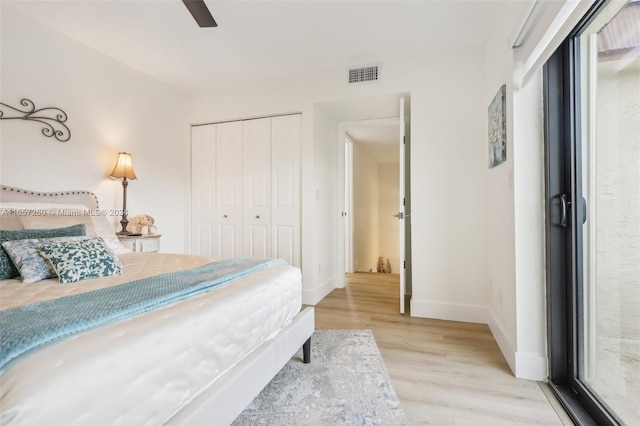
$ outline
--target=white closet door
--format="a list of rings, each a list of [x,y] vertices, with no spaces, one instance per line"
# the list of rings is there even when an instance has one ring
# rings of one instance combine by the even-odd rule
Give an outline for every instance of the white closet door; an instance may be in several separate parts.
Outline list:
[[[217,239],[214,215],[215,211],[215,204],[214,200],[215,188],[214,170],[216,145],[216,125],[192,126],[191,191],[191,253],[195,255],[214,256],[214,246]]]
[[[271,118],[271,138],[272,206],[271,210],[272,240],[272,257],[284,259],[290,264],[300,267],[300,161],[301,139],[301,114]]]
[[[244,212],[243,229],[243,251],[245,256],[269,257],[271,253],[270,214],[271,194],[271,152],[270,139],[271,135],[269,118],[257,119],[243,121],[243,208]]]
[[[215,221],[217,225],[217,237],[213,255],[217,257],[227,257],[242,256],[242,193],[243,189],[242,180],[242,145],[243,135],[242,122],[217,123],[216,140],[216,158],[215,165],[216,193],[215,198],[216,204]]]

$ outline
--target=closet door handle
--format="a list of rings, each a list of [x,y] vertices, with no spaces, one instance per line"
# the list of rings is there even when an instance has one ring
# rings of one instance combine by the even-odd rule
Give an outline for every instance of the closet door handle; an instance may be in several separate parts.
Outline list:
[[[255,217],[256,219],[260,219],[260,215],[256,215]]]
[[[228,218],[228,215],[224,214],[226,215],[223,215],[223,218],[226,218],[224,219]]]

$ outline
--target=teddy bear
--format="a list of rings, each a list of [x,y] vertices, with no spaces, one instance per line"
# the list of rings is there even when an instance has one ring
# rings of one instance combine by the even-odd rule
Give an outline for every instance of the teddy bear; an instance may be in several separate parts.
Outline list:
[[[147,214],[140,214],[130,219],[128,224],[126,230],[133,234],[152,235],[157,234],[157,229],[155,225],[154,226],[155,221],[153,217]]]

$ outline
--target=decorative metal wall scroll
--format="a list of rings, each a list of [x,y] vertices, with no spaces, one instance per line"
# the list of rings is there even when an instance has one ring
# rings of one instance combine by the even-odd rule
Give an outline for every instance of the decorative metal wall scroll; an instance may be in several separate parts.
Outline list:
[[[68,118],[66,113],[59,108],[51,107],[36,109],[35,104],[30,100],[25,98],[20,101],[20,105],[24,108],[14,107],[0,102],[0,120],[4,120],[17,119],[29,121],[36,121],[44,125],[42,132],[46,137],[53,137],[61,142],[65,142],[69,140],[71,136],[69,128],[64,124]]]

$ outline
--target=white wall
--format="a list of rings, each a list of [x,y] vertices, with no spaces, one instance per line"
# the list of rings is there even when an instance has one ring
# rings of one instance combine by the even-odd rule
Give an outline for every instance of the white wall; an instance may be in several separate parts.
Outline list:
[[[489,104],[502,84],[507,85],[507,160],[499,166],[486,171],[488,191],[487,204],[488,271],[489,293],[489,326],[511,368],[518,377],[544,381],[547,375],[546,330],[546,303],[544,243],[544,154],[542,76],[538,68],[525,84],[513,84],[519,78],[517,61],[513,58],[519,54],[512,49],[514,32],[511,20],[505,20],[504,28],[497,28],[493,38],[487,47],[485,103]]]
[[[542,71],[537,71],[524,86],[514,91],[513,97],[514,113],[514,170],[513,174],[514,200],[515,249],[517,333],[516,373],[518,377],[542,380],[547,378],[546,323],[546,287],[544,187],[544,138],[542,78]]]
[[[392,216],[398,212],[399,204],[399,165],[395,163],[380,163],[374,152],[376,148],[365,142],[354,142],[353,147],[353,189],[354,207],[353,211],[354,227],[354,270],[360,272],[377,272],[378,257],[383,257],[385,262],[388,258],[395,274],[399,272],[399,228],[398,219]]]
[[[313,158],[314,167],[313,192],[313,221],[306,221],[307,228],[312,224],[313,254],[312,265],[314,269],[313,278],[314,287],[307,287],[304,296],[316,303],[336,286],[335,271],[337,267],[338,258],[335,256],[338,226],[336,222],[338,215],[336,192],[336,187],[344,182],[339,180],[335,168],[338,161],[336,146],[337,125],[327,112],[323,111],[319,108],[314,108],[314,135]],[[305,215],[303,211],[303,233],[305,225]],[[303,188],[303,200],[305,192]]]
[[[376,272],[378,259],[380,255],[379,235],[380,231],[379,216],[379,187],[378,164],[370,154],[365,144],[355,142],[353,146],[353,208],[354,224],[353,235],[354,271],[359,272]]]
[[[400,273],[401,263],[399,257],[399,220],[392,215],[397,214],[399,207],[399,164],[395,163],[381,163],[377,165],[378,173],[378,192],[379,242],[379,252],[385,259],[389,259],[392,269],[392,273]]]
[[[489,304],[490,313],[489,322],[491,329],[513,371],[515,371],[515,354],[517,345],[516,298],[515,254],[514,190],[513,185],[514,150],[513,137],[513,86],[512,82],[513,64],[511,53],[508,47],[507,29],[505,28],[487,45],[485,105],[489,105],[502,84],[506,84],[507,90],[506,106],[507,110],[507,160],[491,170],[486,164],[487,196],[486,200],[487,212],[487,237]],[[488,152],[484,156],[488,163]]]
[[[0,131],[0,180],[2,184],[43,191],[52,191],[76,189],[95,191],[103,209],[117,209],[122,207],[122,182],[108,177],[114,166],[118,150],[132,153],[137,180],[131,182],[128,188],[129,216],[147,212],[155,217],[161,235],[161,252],[185,252],[185,163],[187,159],[184,146],[188,139],[188,129],[184,120],[184,98],[180,93],[14,12],[1,4],[1,102],[17,106],[22,98],[30,98],[37,107],[59,107],[67,113],[71,139],[64,143],[43,136],[37,123],[18,120],[2,120]],[[115,230],[120,217],[111,217]]]
[[[487,318],[487,301],[486,200],[487,194],[485,177],[486,165],[486,104],[484,100],[484,75],[481,71],[485,65],[482,53],[468,51],[462,56],[431,61],[420,91],[412,94],[411,139],[411,176],[413,281],[411,308],[412,315],[453,320],[485,323]],[[428,98],[416,103],[417,93]]]

